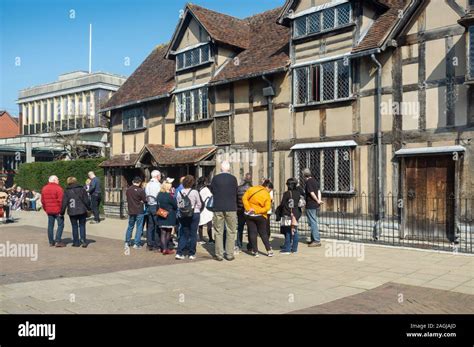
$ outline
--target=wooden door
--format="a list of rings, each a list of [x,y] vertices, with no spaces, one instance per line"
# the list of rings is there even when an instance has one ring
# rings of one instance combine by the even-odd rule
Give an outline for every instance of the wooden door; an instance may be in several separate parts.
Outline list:
[[[406,202],[406,221],[405,225],[406,229],[406,236],[413,239],[438,241],[447,239],[452,240],[454,235],[454,162],[451,156],[428,156],[426,157],[414,157],[406,158],[405,185],[404,197]]]

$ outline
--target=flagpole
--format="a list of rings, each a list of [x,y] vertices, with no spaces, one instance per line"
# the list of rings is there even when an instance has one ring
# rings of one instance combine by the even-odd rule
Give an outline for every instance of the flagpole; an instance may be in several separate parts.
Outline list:
[[[92,73],[92,24],[90,24],[89,31],[89,74]]]

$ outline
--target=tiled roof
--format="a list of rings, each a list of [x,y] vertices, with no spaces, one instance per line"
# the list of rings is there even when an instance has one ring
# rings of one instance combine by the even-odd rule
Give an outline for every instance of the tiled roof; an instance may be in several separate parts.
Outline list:
[[[217,149],[213,146],[207,147],[200,147],[189,149],[175,149],[174,147],[167,145],[161,145],[147,144],[142,152],[146,150],[151,154],[156,162],[160,165],[174,165],[191,164],[195,164],[209,156]]]
[[[128,167],[135,166],[139,157],[138,154],[124,154],[120,155],[116,155],[112,157],[112,158],[101,163],[99,166],[104,168],[111,167]]]
[[[215,40],[219,42],[244,49],[249,47],[249,36],[250,32],[248,22],[244,20],[224,14],[220,13],[192,4],[188,4],[187,6],[192,13],[204,27],[211,37]]]
[[[211,83],[217,83],[223,81],[233,80],[246,78],[255,75],[282,69],[289,65],[289,50],[290,32],[289,28],[277,24],[277,19],[282,8],[277,8],[251,17],[246,19],[250,28],[249,42],[250,42],[249,48],[240,53],[223,68],[211,81]]]
[[[175,69],[175,62],[164,58],[168,45],[161,45],[153,50],[153,51],[146,59],[111,98],[104,107],[104,109],[113,108],[160,96],[169,94],[174,87],[175,83],[174,77]]]
[[[410,0],[380,0],[379,2],[389,7],[389,9],[378,17],[374,22],[365,36],[359,44],[353,49],[353,53],[373,49],[381,47],[393,28],[402,20],[403,16],[400,16],[400,11],[405,9],[410,2]]]

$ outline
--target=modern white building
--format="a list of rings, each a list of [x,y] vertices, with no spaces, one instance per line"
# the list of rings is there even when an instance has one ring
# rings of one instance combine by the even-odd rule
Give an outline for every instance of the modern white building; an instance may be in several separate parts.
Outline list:
[[[49,142],[51,147],[59,147],[53,139],[73,135],[78,135],[82,145],[89,147],[93,151],[103,154],[108,145],[109,127],[106,116],[98,114],[101,107],[125,81],[127,77],[101,72],[90,73],[82,71],[78,71],[60,75],[58,81],[28,88],[21,90],[18,97],[20,127],[23,136],[48,139],[43,143]],[[34,152],[31,156],[26,153],[27,162],[34,160]],[[35,147],[33,140],[32,146],[33,152]]]

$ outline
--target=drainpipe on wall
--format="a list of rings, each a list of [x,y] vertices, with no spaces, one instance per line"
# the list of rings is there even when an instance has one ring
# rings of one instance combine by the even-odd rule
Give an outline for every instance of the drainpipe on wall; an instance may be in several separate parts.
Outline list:
[[[267,169],[267,174],[268,178],[273,182],[273,178],[274,174],[273,171],[274,164],[273,157],[273,148],[272,144],[273,140],[273,98],[275,95],[275,91],[273,85],[269,79],[264,75],[262,75],[262,79],[268,84],[268,87],[263,88],[263,96],[267,97],[267,103],[268,107],[267,114],[267,150],[268,156],[267,160],[268,164]]]
[[[377,165],[377,222],[374,229],[374,238],[377,240],[382,231],[382,223],[384,216],[383,189],[383,176],[382,169],[383,171],[382,160],[383,156],[382,139],[381,112],[382,84],[382,66],[380,62],[376,59],[375,54],[371,54],[371,58],[374,63],[377,67],[376,88],[376,125],[377,129],[376,133],[377,141],[377,158],[376,156]]]

